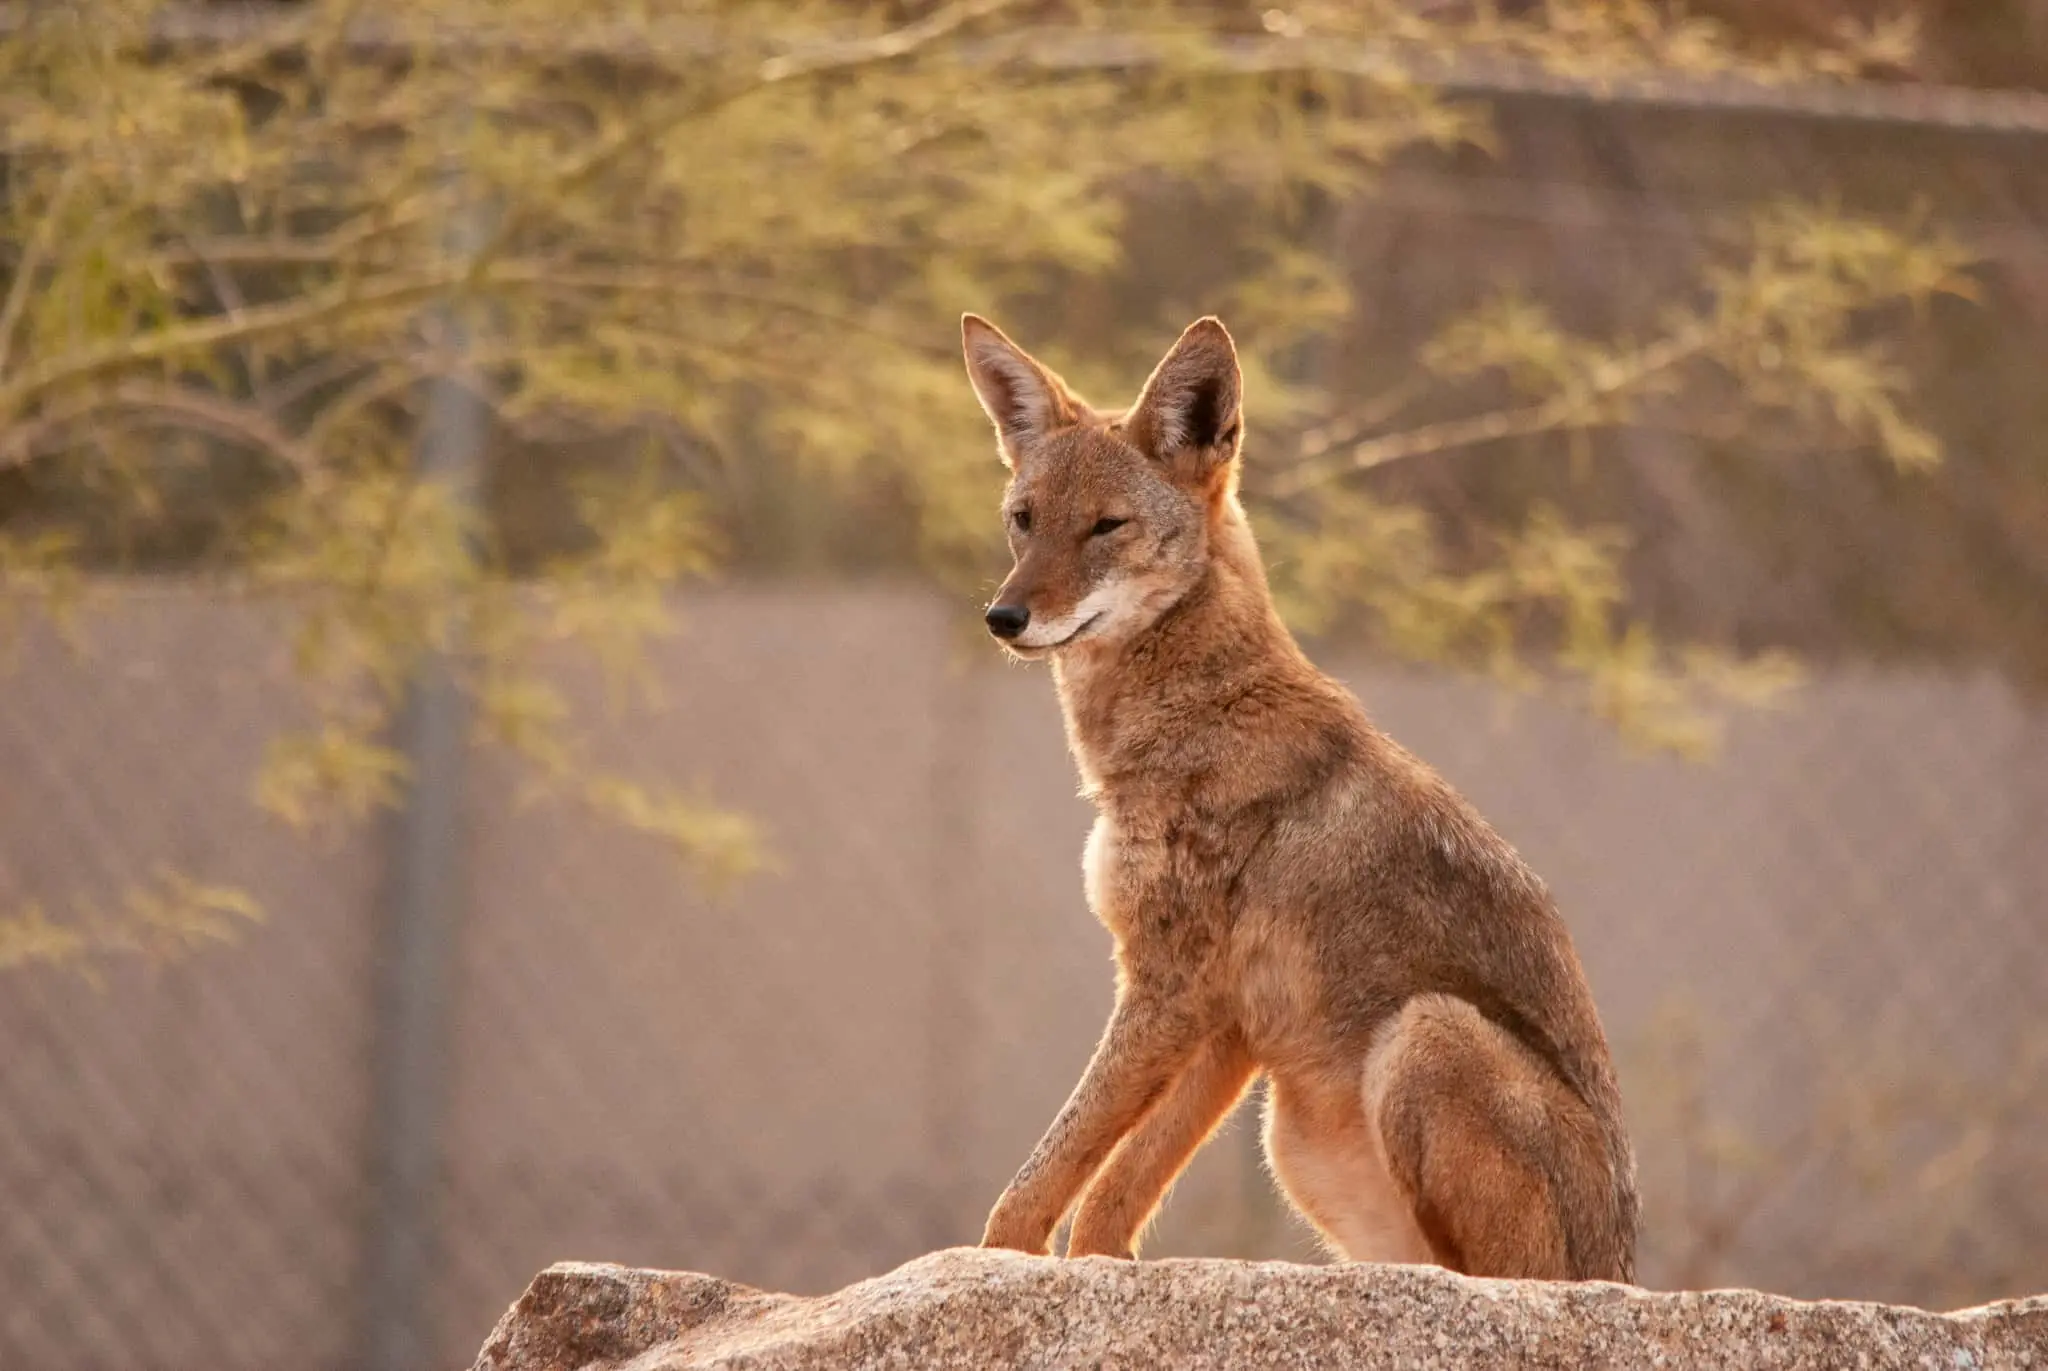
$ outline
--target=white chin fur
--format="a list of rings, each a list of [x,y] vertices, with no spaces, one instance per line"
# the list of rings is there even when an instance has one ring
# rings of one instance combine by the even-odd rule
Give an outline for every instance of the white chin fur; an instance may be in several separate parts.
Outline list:
[[[1099,632],[1116,621],[1136,605],[1142,593],[1125,581],[1111,581],[1099,586],[1082,599],[1065,615],[1042,621],[1034,616],[1027,628],[1012,641],[1013,647],[1039,651],[1060,647],[1092,622],[1092,632]]]

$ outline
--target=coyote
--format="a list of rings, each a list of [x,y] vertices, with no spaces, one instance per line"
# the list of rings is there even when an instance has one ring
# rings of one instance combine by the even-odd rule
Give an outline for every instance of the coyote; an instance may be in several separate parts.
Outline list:
[[[1261,1072],[1268,1080],[1264,1143],[1278,1185],[1341,1258],[1431,1263],[1482,1276],[1632,1281],[1638,1210],[1633,1160],[1604,1033],[1567,932],[1543,884],[1449,784],[1375,728],[1350,693],[1310,664],[1278,617],[1238,495],[1241,377],[1232,337],[1213,316],[1188,327],[1125,412],[1096,410],[987,321],[963,317],[966,368],[1011,474],[1002,507],[1016,564],[985,614],[988,629],[1017,657],[1050,659],[1071,750],[1098,816],[1082,858],[1087,902],[1115,939],[1116,1006],[1079,1084],[991,1212],[982,1245],[1042,1254],[1078,1197],[1067,1254],[1128,1257],[1173,1180]]]

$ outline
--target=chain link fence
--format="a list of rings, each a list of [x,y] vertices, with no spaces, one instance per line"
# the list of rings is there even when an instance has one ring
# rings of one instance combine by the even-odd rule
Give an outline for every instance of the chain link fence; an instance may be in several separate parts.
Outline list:
[[[466,764],[451,964],[431,998],[444,1044],[430,1204],[396,1216],[379,1192],[394,1116],[376,1107],[395,1049],[380,1015],[379,956],[394,935],[389,833],[310,842],[259,817],[247,794],[265,737],[294,719],[279,616],[196,588],[115,591],[90,619],[82,653],[37,630],[19,644],[0,725],[0,908],[104,897],[162,868],[247,887],[268,913],[239,943],[178,964],[10,973],[0,985],[0,1268],[16,1292],[0,1316],[0,1363],[20,1368],[355,1367],[378,1309],[371,1259],[397,1221],[424,1244],[425,1365],[461,1365],[534,1270],[576,1256],[695,1268],[781,1289],[826,1290],[936,1247],[965,1242],[1078,1073],[1108,1005],[1106,941],[1081,902],[1077,854],[1090,816],[1074,794],[1049,681],[963,650],[960,607],[923,593],[733,590],[684,603],[685,633],[660,650],[661,708],[609,712],[600,680],[562,675],[599,724],[608,761],[693,778],[767,825],[776,866],[720,900],[696,891],[660,850],[577,812],[522,800],[517,771],[486,753]],[[1550,881],[1572,925],[1622,1062],[1648,1194],[1646,1284],[1755,1283],[1796,1292],[1956,1303],[2039,1286],[2048,1270],[2048,1177],[2033,1139],[2048,1115],[2039,1038],[2048,888],[2048,719],[1992,680],[1867,672],[1820,674],[1780,710],[1743,716],[1713,764],[1633,758],[1577,714],[1466,682],[1335,661],[1383,725],[1457,782]],[[1316,1259],[1260,1172],[1254,1128],[1241,1118],[1197,1161],[1149,1251]]]

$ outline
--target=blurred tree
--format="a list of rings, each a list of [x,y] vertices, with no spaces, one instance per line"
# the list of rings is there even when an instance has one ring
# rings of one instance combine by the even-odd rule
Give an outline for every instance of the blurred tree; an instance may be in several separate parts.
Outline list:
[[[1874,76],[1905,75],[1963,86],[2048,87],[2048,5],[2041,0],[1924,0],[1909,8],[1876,0],[1702,0],[1692,6],[1693,12],[1712,17],[1753,38],[1779,42],[1826,42],[1845,25],[1868,25],[1874,21],[1911,24],[1919,36],[1910,54],[1901,53],[1893,71],[1875,71]]]
[[[359,816],[398,793],[405,765],[385,742],[393,709],[423,656],[454,648],[484,736],[530,760],[537,780],[672,844],[710,878],[741,874],[759,857],[750,826],[708,802],[590,765],[563,698],[531,662],[540,641],[574,640],[631,687],[641,644],[665,627],[664,588],[780,541],[831,545],[845,561],[890,562],[874,530],[902,528],[920,564],[956,581],[986,575],[998,539],[990,442],[961,377],[951,320],[965,307],[995,314],[1097,395],[1129,391],[1193,305],[1226,315],[1245,346],[1255,436],[1246,481],[1289,611],[1306,630],[1345,626],[1407,655],[1573,690],[1633,740],[1697,752],[1711,745],[1713,704],[1775,689],[1785,664],[1659,642],[1624,615],[1619,530],[1575,527],[1549,508],[1454,551],[1424,509],[1377,494],[1366,473],[1512,437],[1651,424],[1831,433],[1913,469],[1938,459],[1868,321],[1876,310],[1962,288],[1963,253],[1930,236],[1788,205],[1730,232],[1694,284],[1641,336],[1580,336],[1522,297],[1447,322],[1417,371],[1368,403],[1339,405],[1310,382],[1316,345],[1351,308],[1316,228],[1385,161],[1412,146],[1486,143],[1484,111],[1440,98],[1431,80],[1475,60],[1602,79],[1677,70],[1762,80],[1842,76],[1903,61],[1898,25],[1844,26],[1826,46],[1760,51],[1719,26],[1631,0],[1558,0],[1525,16],[1493,5],[1137,3],[586,3],[455,0],[405,6],[319,0],[262,11],[84,0],[8,12],[0,59],[6,190],[0,235],[0,564],[12,603],[71,604],[85,568],[197,568],[289,606],[314,725],[276,742],[256,788],[264,806],[296,824]],[[1145,195],[1171,195],[1215,236],[1171,298],[1121,299],[1125,212]],[[471,389],[495,416],[478,497],[418,468],[414,439],[435,384]],[[214,930],[240,897],[186,882],[149,895],[155,928]],[[54,958],[71,945],[35,910],[0,959]],[[1056,310],[1117,297],[1077,331]]]

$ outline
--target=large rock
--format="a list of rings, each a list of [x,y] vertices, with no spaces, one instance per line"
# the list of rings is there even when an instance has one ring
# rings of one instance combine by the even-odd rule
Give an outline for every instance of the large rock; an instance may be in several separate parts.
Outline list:
[[[2048,1295],[1945,1315],[1873,1304],[1804,1302],[1743,1290],[1666,1294],[1607,1284],[1559,1285],[1469,1279],[1433,1268],[1366,1265],[1328,1267],[1185,1260],[1134,1264],[1095,1258],[1069,1262],[965,1249],[937,1253],[828,1297],[774,1295],[700,1275],[564,1262],[543,1272],[501,1321],[475,1363],[476,1371],[682,1371],[686,1368],[930,1368],[1117,1368],[1258,1371],[1262,1368],[1741,1368],[1911,1368],[1915,1371],[2048,1371]]]

